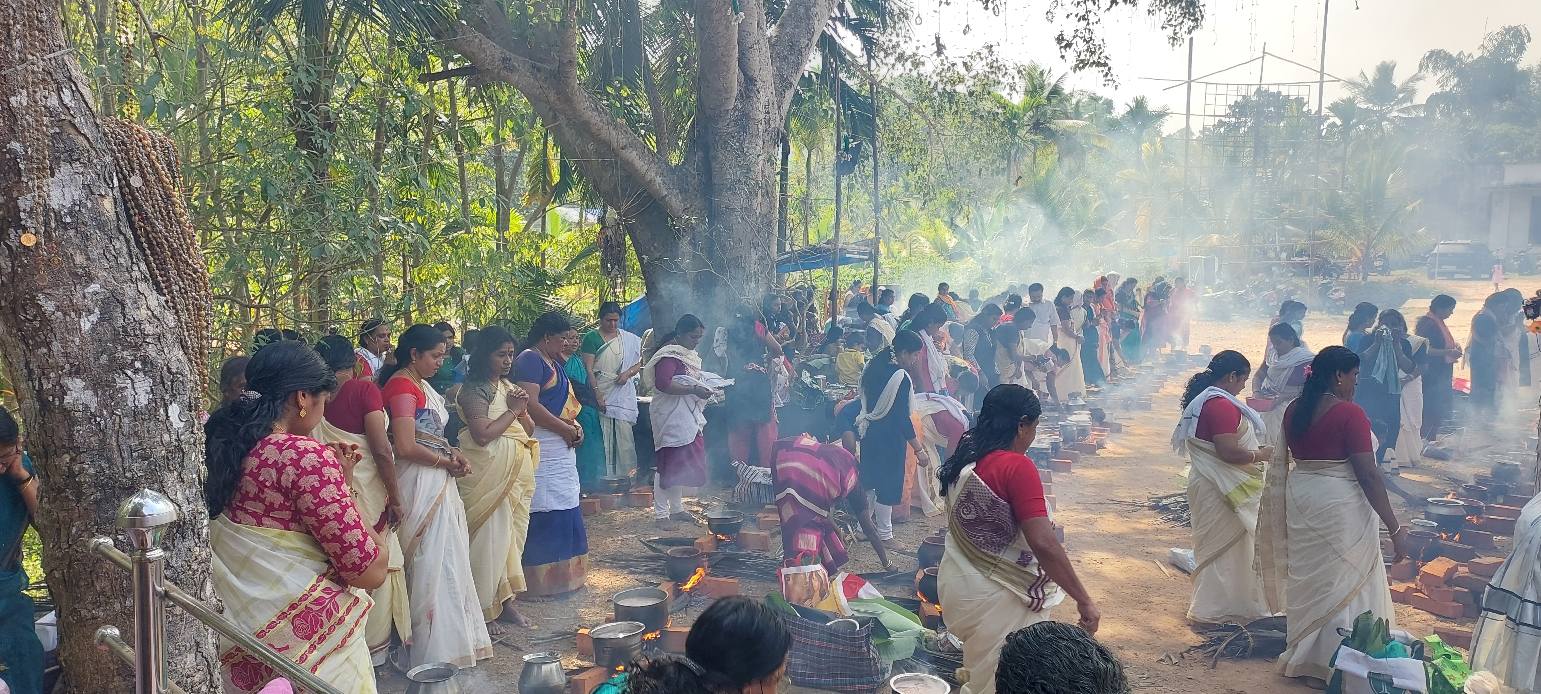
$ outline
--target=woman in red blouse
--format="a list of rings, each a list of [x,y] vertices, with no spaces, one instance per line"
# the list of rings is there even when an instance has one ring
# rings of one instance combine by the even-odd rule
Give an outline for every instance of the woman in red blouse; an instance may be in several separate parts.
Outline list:
[[[1025,454],[1035,438],[1042,406],[1032,391],[1013,383],[996,386],[986,395],[976,426],[965,434],[956,452],[940,467],[941,490],[948,500],[949,530],[938,582],[942,606],[951,632],[963,640],[964,668],[969,672],[964,694],[993,694],[1001,644],[1012,631],[1050,618],[1050,611],[1068,595],[1078,604],[1080,627],[1095,634],[1101,613],[1080,581],[1056,533],[1036,466]]]
[[[1266,498],[1259,531],[1261,560],[1265,584],[1283,584],[1288,627],[1287,649],[1278,661],[1281,675],[1326,681],[1331,675],[1329,664],[1341,640],[1338,630],[1351,628],[1355,618],[1366,610],[1394,625],[1395,616],[1385,572],[1378,530],[1382,523],[1391,536],[1397,561],[1406,555],[1407,533],[1395,516],[1375,460],[1369,421],[1363,409],[1353,402],[1359,371],[1359,356],[1345,347],[1333,346],[1322,350],[1314,359],[1301,395],[1287,410],[1285,420],[1288,459],[1281,458],[1276,464],[1291,463],[1278,504]],[[1264,497],[1272,497],[1278,490],[1269,488]],[[1286,531],[1281,543],[1277,530]]]
[[[307,344],[282,340],[262,347],[251,359],[245,371],[248,393],[213,413],[206,425],[206,501],[209,508],[214,588],[226,605],[226,615],[274,648],[344,692],[371,693],[376,691],[363,625],[373,602],[365,592],[384,583],[388,560],[376,534],[357,509],[347,485],[347,474],[359,455],[352,447],[329,446],[309,436],[322,418],[327,399],[337,387],[335,375]],[[220,656],[226,691],[255,692],[276,676],[270,668],[239,648],[227,644]]]

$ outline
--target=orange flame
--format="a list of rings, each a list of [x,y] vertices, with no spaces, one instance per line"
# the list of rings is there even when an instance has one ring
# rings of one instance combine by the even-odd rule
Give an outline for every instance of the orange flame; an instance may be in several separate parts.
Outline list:
[[[618,673],[622,673],[626,672],[626,667],[623,665],[617,665],[614,672]]]
[[[705,576],[706,572],[704,567],[698,567],[689,579],[679,587],[682,593],[691,591]]]
[[[643,641],[650,641],[658,639],[662,637],[662,631],[655,631],[643,635],[642,638]]]
[[[734,540],[733,536],[728,535],[719,533],[713,535],[715,540],[722,542],[731,542]]]

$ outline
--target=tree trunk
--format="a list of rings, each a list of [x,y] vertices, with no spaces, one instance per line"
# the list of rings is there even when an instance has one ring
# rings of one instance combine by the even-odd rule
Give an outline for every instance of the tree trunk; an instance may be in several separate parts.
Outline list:
[[[41,483],[40,527],[48,582],[59,611],[61,660],[68,692],[132,692],[124,666],[94,649],[93,632],[104,623],[127,628],[132,624],[127,574],[92,554],[86,541],[97,535],[116,536],[115,506],[142,486],[157,489],[178,505],[182,518],[166,537],[166,576],[195,595],[211,600],[208,578],[211,557],[205,533],[207,518],[201,491],[202,435],[194,414],[200,409],[190,360],[180,345],[178,320],[155,288],[120,201],[112,151],[91,107],[96,103],[64,38],[57,0],[6,0],[8,21],[0,24],[0,54],[10,58],[0,78],[0,138],[12,145],[0,149],[0,228],[9,230],[0,244],[0,355],[15,386]],[[165,651],[170,678],[191,692],[218,692],[216,641],[208,629],[174,609],[167,614]]]
[[[778,170],[778,189],[777,244],[776,251],[778,255],[786,252],[788,243],[788,209],[791,145],[788,133],[784,131],[781,138],[780,158]]]

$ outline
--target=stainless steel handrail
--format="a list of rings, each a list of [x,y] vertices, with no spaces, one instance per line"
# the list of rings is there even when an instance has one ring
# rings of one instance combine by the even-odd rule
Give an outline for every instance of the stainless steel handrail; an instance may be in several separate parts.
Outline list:
[[[164,636],[162,599],[171,602],[276,671],[298,688],[319,694],[343,694],[339,690],[304,669],[162,576],[163,551],[160,545],[166,527],[177,519],[175,507],[165,496],[148,489],[139,491],[118,509],[118,526],[126,531],[127,539],[134,549],[131,555],[118,550],[110,538],[96,537],[87,543],[94,552],[132,574],[134,599],[134,648],[124,644],[116,627],[104,626],[95,634],[99,647],[127,660],[134,667],[136,694],[186,694],[166,677],[163,650]]]

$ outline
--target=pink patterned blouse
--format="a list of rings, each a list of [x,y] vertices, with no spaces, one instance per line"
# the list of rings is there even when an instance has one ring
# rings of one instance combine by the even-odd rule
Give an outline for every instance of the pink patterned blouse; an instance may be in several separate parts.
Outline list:
[[[274,433],[261,440],[248,454],[243,464],[243,474],[233,498],[225,511],[231,520],[245,525],[308,533],[315,538],[343,579],[356,578],[368,568],[380,551],[368,532],[348,489],[342,466],[330,448],[313,438],[285,433]]]

